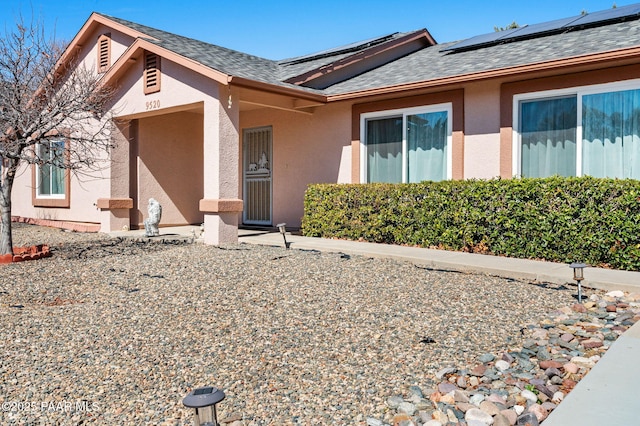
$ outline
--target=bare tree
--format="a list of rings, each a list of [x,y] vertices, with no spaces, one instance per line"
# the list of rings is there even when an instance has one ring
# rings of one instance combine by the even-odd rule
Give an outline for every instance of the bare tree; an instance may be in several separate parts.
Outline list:
[[[1,211],[0,232],[0,254],[11,253],[13,248],[11,225],[11,194],[17,173],[27,167],[37,167],[44,172],[87,173],[104,165],[112,146],[110,131],[112,122],[108,112],[108,105],[112,95],[112,89],[101,85],[99,75],[92,69],[85,68],[76,53],[63,48],[62,44],[46,36],[42,23],[33,20],[27,24],[19,17],[15,29],[0,37],[0,207]]]

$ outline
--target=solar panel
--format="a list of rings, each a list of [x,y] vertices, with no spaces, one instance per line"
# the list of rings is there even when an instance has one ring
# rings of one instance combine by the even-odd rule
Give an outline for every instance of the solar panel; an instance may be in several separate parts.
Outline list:
[[[637,17],[640,12],[640,4],[634,4],[610,9],[586,14],[580,17],[581,18],[572,25],[575,26],[580,26],[609,21],[622,19],[623,18]]]
[[[575,16],[573,17],[560,19],[543,23],[523,26],[517,29],[512,33],[500,38],[499,40],[503,40],[509,38],[522,38],[530,36],[530,35],[543,34],[560,30],[575,21],[581,18],[581,16]]]
[[[518,28],[510,30],[496,32],[473,37],[454,44],[441,51],[453,52],[483,47],[497,44],[510,42],[540,36],[569,31],[573,29],[584,27],[602,25],[616,21],[621,21],[640,18],[640,4],[629,5],[567,18],[560,19],[538,24],[528,25]]]
[[[471,47],[486,45],[491,44],[503,37],[514,33],[518,29],[511,29],[507,30],[485,34],[473,37],[460,42],[443,50],[444,51],[464,49]]]
[[[393,38],[398,33],[397,32],[385,36],[372,38],[362,41],[355,42],[350,44],[337,47],[307,55],[293,58],[281,61],[284,64],[290,64],[302,62],[312,59],[345,53],[355,50],[357,50],[371,44],[379,44]]]

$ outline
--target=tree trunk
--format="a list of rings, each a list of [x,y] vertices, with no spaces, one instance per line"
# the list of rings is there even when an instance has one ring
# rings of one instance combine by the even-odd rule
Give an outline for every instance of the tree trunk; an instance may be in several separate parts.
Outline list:
[[[16,170],[15,164],[10,164],[4,172],[0,183],[0,255],[13,253],[12,231],[11,214],[11,193]]]

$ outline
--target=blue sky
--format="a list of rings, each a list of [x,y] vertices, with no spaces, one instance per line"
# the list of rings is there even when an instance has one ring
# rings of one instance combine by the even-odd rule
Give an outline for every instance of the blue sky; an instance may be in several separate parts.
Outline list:
[[[267,1],[247,0],[158,0],[151,2],[131,0],[0,0],[0,31],[15,25],[16,17],[21,13],[26,19],[34,15],[44,22],[45,30],[51,34],[55,29],[56,38],[70,41],[88,18],[92,10],[270,59],[281,59],[303,55],[399,31],[407,31],[427,28],[438,42],[454,41],[493,31],[494,26],[505,26],[515,21],[521,25],[537,23],[577,15],[584,11],[590,12],[631,4],[631,2],[615,2],[611,0],[584,0],[490,1],[468,0],[431,1],[427,0],[405,0],[401,2],[374,0]]]

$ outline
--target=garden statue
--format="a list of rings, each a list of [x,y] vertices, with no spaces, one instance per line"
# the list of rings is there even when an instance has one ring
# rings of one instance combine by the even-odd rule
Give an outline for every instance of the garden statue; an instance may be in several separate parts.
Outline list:
[[[149,199],[148,211],[149,215],[147,219],[144,220],[145,231],[145,235],[148,237],[159,236],[159,231],[158,226],[161,219],[162,212],[162,208],[158,201],[153,198]]]

